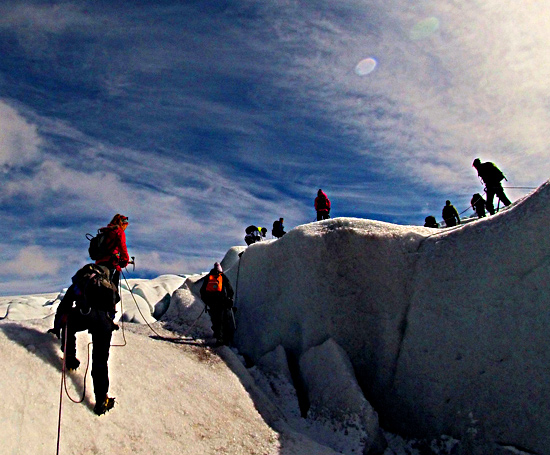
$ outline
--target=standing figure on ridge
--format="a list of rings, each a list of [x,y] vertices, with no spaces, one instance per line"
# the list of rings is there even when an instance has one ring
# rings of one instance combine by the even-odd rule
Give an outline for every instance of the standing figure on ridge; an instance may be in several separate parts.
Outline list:
[[[478,217],[478,218],[482,218],[486,216],[485,210],[486,204],[486,202],[484,198],[478,193],[477,193],[472,196],[471,203],[471,205],[474,209]]]
[[[217,345],[227,345],[232,343],[235,327],[234,323],[233,300],[234,292],[229,280],[224,273],[220,264],[217,261],[207,276],[205,276],[200,291],[200,295],[207,308],[212,324],[212,328]]]
[[[486,197],[487,197],[486,204],[487,209],[492,216],[496,212],[493,203],[493,199],[495,195],[499,198],[502,203],[506,206],[512,204],[505,194],[502,187],[501,180],[507,180],[505,176],[495,164],[491,162],[486,162],[482,163],[478,157],[473,162],[472,166],[477,170],[479,176],[485,185]]]
[[[451,204],[450,200],[447,200],[445,205],[442,211],[442,216],[445,223],[447,227],[451,227],[455,226],[460,223],[460,218],[458,212],[455,207]]]
[[[105,241],[105,256],[96,260],[96,264],[104,266],[108,268],[110,272],[110,279],[118,288],[120,277],[121,269],[127,266],[130,262],[126,244],[126,238],[125,231],[129,224],[128,217],[118,214],[116,214],[108,225],[98,230],[106,235]]]
[[[284,230],[284,224],[283,226],[284,219],[282,218],[278,218],[280,219],[273,222],[272,235],[277,238],[280,238],[286,234]]]
[[[330,213],[331,205],[330,201],[325,193],[319,188],[317,195],[314,202],[314,206],[317,214],[317,221],[331,218],[330,217]]]

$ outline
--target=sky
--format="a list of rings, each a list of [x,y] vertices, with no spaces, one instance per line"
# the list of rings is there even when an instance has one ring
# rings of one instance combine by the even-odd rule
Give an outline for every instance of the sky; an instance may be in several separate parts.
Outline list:
[[[550,86],[550,0],[463,2],[384,0],[335,2],[278,0],[252,1],[5,1],[0,6],[0,257],[0,296],[55,291],[67,286],[73,273],[88,260],[86,235],[107,224],[116,212],[129,216],[128,247],[137,264],[131,276],[149,278],[164,273],[192,273],[208,270],[232,245],[244,245],[244,228],[251,224],[269,227],[281,216],[287,229],[315,220],[313,200],[321,187],[332,201],[332,216],[360,217],[402,224],[422,225],[427,215],[439,216],[447,198],[461,211],[467,210],[472,194],[483,190],[471,163],[475,157],[495,162],[507,176],[508,195],[513,201],[548,179],[550,170],[546,152]]]

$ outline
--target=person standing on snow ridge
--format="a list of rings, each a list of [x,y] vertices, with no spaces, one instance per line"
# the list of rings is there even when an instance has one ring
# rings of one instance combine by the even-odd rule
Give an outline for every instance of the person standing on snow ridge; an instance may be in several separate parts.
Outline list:
[[[273,222],[272,235],[278,239],[285,235],[286,233],[284,230],[284,224],[283,226],[284,219],[282,218],[278,218],[280,219]]]
[[[80,363],[76,356],[76,333],[81,331],[88,330],[92,337],[93,350],[92,355],[92,375],[95,399],[94,414],[101,415],[113,408],[116,400],[107,395],[109,387],[108,363],[112,331],[119,328],[113,321],[116,305],[121,300],[116,287],[110,280],[108,267],[89,264],[79,270],[72,279],[72,282],[58,306],[54,321],[54,327],[47,331],[62,339],[61,348],[64,353],[64,366],[69,370],[75,370],[79,367]]]
[[[486,201],[483,198],[479,193],[477,193],[472,196],[471,203],[471,205],[474,209],[479,219],[486,216],[485,209],[486,205]]]
[[[217,261],[214,266],[207,276],[205,276],[200,291],[200,295],[207,308],[212,324],[212,328],[217,345],[225,345],[230,344],[233,340],[234,328],[233,300],[234,292],[229,280],[224,273],[220,264]]]
[[[108,225],[100,229],[99,231],[106,234],[106,250],[108,253],[105,257],[98,259],[95,263],[99,265],[105,266],[109,269],[111,281],[118,287],[120,278],[121,269],[127,266],[130,262],[126,244],[126,238],[125,231],[129,223],[128,217],[118,214],[116,214]]]
[[[317,214],[317,221],[331,218],[330,217],[330,213],[331,205],[330,201],[325,193],[319,188],[317,195],[314,202],[314,206]]]
[[[451,227],[455,226],[460,223],[460,218],[458,212],[454,206],[453,206],[449,200],[447,200],[445,205],[442,211],[442,217],[445,222],[447,227]]]
[[[485,189],[487,198],[486,205],[488,212],[492,215],[496,212],[493,203],[493,199],[495,194],[506,207],[511,204],[510,200],[508,199],[503,190],[501,182],[503,180],[507,180],[505,176],[495,164],[491,162],[487,162],[481,163],[480,159],[476,158],[471,165],[477,170],[479,176],[482,180],[486,187]]]

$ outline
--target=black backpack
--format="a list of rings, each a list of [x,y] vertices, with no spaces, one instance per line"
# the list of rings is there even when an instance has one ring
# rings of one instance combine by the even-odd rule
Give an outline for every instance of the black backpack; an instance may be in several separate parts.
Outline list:
[[[90,263],[79,269],[72,278],[73,288],[81,310],[87,310],[94,308],[110,312],[114,312],[116,303],[120,301],[120,297],[116,286],[110,280],[110,273],[108,268],[96,264]]]
[[[95,261],[107,257],[109,253],[107,246],[107,236],[105,231],[98,230],[96,237],[89,233],[86,234],[86,238],[90,241],[88,250],[90,258]]]

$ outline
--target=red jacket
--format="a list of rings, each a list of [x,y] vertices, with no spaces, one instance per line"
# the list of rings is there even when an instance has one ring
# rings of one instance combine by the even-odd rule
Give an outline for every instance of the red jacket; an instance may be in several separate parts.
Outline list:
[[[317,211],[323,211],[330,212],[331,205],[330,201],[326,195],[323,191],[319,191],[318,193],[318,197],[315,198],[315,203],[314,203],[316,212]]]
[[[110,255],[96,261],[96,264],[105,265],[110,268],[115,268],[119,271],[123,268],[127,266],[130,259],[128,253],[126,245],[126,238],[124,230],[120,227],[110,225],[99,230],[102,232],[106,232],[107,236],[106,240],[107,244],[107,250],[110,251]]]

